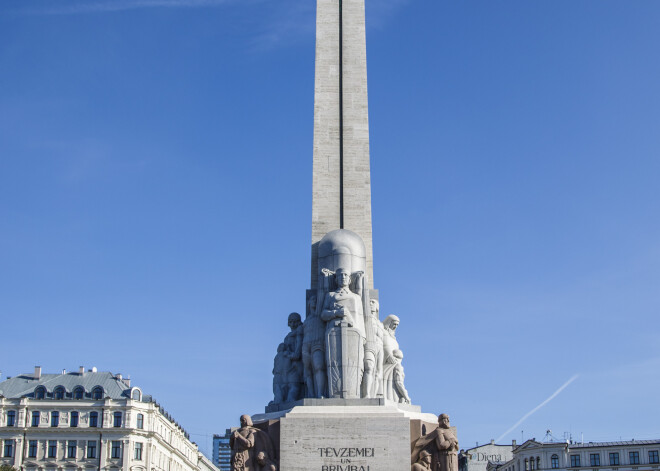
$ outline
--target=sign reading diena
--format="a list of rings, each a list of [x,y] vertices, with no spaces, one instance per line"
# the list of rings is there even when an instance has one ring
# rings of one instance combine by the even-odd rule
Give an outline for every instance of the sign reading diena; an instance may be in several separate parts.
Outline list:
[[[321,458],[336,458],[338,463],[330,465],[322,465],[321,471],[370,471],[370,465],[364,464],[363,459],[368,458],[373,458],[375,455],[375,448],[340,448],[326,447],[324,448],[318,448]]]

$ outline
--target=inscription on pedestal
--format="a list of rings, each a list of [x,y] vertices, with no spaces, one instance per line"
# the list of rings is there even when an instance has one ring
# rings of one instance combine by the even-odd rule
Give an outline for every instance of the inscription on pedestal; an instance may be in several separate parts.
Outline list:
[[[319,448],[320,456],[324,458],[336,459],[338,464],[324,465],[321,466],[321,471],[370,471],[370,461],[367,459],[375,457],[375,448],[357,448],[353,447],[347,448],[324,447],[326,448]]]
[[[382,407],[307,407],[294,408],[294,410],[281,419],[280,451],[281,469],[288,471],[402,471],[410,468],[410,420],[403,413]]]

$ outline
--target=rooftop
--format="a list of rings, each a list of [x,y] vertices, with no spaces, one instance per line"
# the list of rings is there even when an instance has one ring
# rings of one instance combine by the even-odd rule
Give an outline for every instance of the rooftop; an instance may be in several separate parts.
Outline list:
[[[35,367],[34,373],[23,374],[13,377],[9,377],[4,381],[0,382],[0,397],[11,399],[19,399],[24,397],[33,399],[37,399],[36,394],[38,390],[43,391],[43,399],[57,399],[55,392],[63,389],[63,395],[61,399],[74,399],[74,391],[78,391],[82,388],[82,399],[94,399],[93,393],[101,388],[101,398],[120,399],[128,399],[136,388],[130,386],[130,379],[123,378],[121,374],[114,374],[110,372],[99,372],[94,368],[86,370],[81,366],[77,372],[68,372],[64,370],[59,374],[41,374],[41,367]],[[163,416],[183,432],[186,438],[190,439],[189,435],[160,404],[156,402],[152,396],[143,394],[140,389],[139,395],[133,396],[134,400],[147,403],[154,403]]]
[[[16,399],[24,397],[34,398],[37,387],[41,386],[46,389],[44,399],[49,399],[54,397],[53,393],[58,386],[64,388],[65,393],[63,399],[73,398],[74,389],[82,387],[84,392],[83,399],[91,399],[91,391],[101,386],[103,392],[103,398],[108,397],[112,399],[124,399],[130,396],[130,380],[124,378],[120,375],[116,375],[110,372],[98,372],[94,369],[86,371],[82,368],[77,372],[68,372],[64,371],[60,374],[41,374],[41,370],[38,366],[33,374],[22,374],[10,378],[0,383],[0,395],[6,398]],[[139,399],[145,402],[151,402],[151,396],[143,396]]]

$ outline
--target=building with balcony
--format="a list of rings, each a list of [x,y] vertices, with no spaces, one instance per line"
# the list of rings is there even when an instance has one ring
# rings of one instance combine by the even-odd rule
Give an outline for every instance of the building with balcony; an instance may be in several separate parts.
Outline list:
[[[532,439],[513,449],[513,458],[505,462],[490,461],[487,468],[488,471],[544,471],[548,470],[577,471],[585,467],[591,471],[649,471],[660,469],[660,440],[633,440],[629,441],[574,443],[570,441],[566,442],[554,442],[542,443]]]
[[[10,465],[22,471],[109,471],[113,470],[140,471],[219,471],[202,453],[186,432],[154,399],[120,375],[81,368],[76,372],[56,374],[42,374],[40,367],[36,367],[33,374],[23,374],[0,382],[0,464]]]
[[[231,471],[231,449],[229,443],[231,433],[231,429],[228,429],[224,435],[213,435],[213,453],[212,462],[222,471]]]

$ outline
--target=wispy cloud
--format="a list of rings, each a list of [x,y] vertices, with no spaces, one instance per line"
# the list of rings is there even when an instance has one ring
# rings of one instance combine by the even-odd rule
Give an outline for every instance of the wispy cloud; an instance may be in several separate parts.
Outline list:
[[[551,401],[556,397],[567,387],[580,376],[576,374],[567,381],[558,389],[550,396],[537,406],[527,413],[517,422],[499,437],[497,438],[496,442],[500,441],[520,425],[528,418]]]
[[[211,7],[223,6],[231,3],[235,3],[236,0],[89,0],[85,1],[62,2],[58,5],[51,5],[15,11],[18,13],[33,15],[69,15],[91,13],[116,12],[139,9],[150,8],[188,8]]]
[[[393,15],[402,8],[406,6],[412,0],[380,0],[372,2],[367,2],[366,6],[368,18],[367,26],[370,28],[375,28],[380,29],[386,26],[390,21]]]
[[[264,28],[262,32],[254,37],[252,44],[253,49],[258,50],[267,50],[283,43],[289,43],[303,37],[309,36],[313,36],[315,29],[315,16],[316,6],[314,0],[294,0],[288,1],[282,0],[278,0],[278,4],[273,8],[273,4],[267,9],[270,20],[263,25]]]

